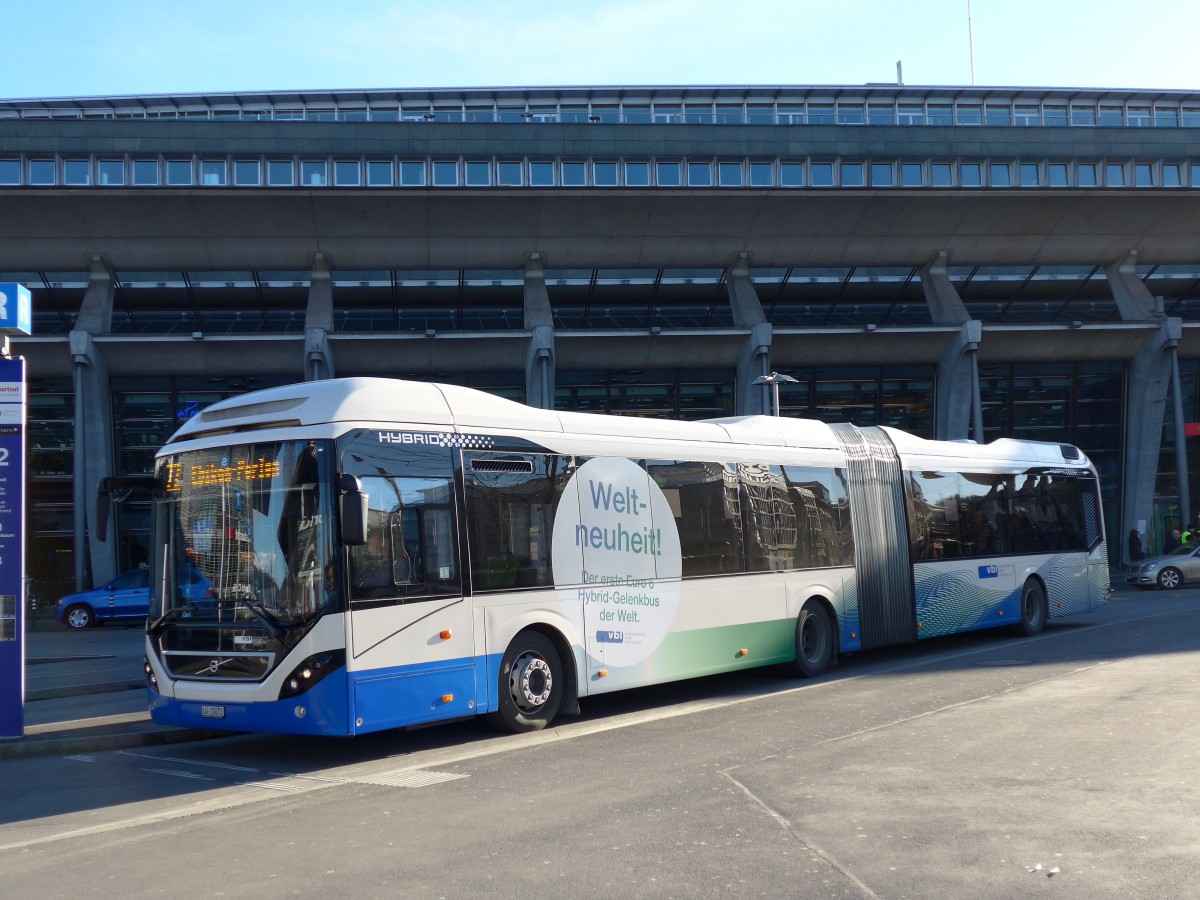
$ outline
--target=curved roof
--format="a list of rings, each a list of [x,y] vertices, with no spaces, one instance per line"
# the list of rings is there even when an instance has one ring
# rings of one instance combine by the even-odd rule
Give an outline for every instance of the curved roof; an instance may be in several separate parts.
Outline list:
[[[593,437],[607,443],[609,438],[636,441],[688,441],[717,444],[838,450],[843,445],[828,423],[805,419],[753,416],[693,422],[537,409],[462,386],[359,377],[300,383],[246,394],[214,404],[184,424],[169,444],[225,429],[261,428],[272,423],[310,425],[344,422],[403,428],[427,427],[436,432],[529,432]],[[1081,468],[1088,466],[1087,458],[1066,459],[1061,445],[1004,439],[981,446],[968,442],[930,441],[889,428],[885,430],[902,456],[935,459],[973,458],[984,461]]]

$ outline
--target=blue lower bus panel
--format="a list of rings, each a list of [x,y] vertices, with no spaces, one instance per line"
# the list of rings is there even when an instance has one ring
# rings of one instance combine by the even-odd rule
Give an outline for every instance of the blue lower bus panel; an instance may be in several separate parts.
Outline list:
[[[431,669],[425,666],[378,670],[352,674],[355,720],[352,733],[360,733],[469,716],[478,713],[476,698],[476,669],[474,659],[463,659]]]
[[[329,675],[304,693],[284,700],[247,703],[229,703],[186,700],[165,697],[150,691],[150,708],[152,719],[157,723],[197,728],[236,731],[338,736],[351,734],[348,706],[347,674],[344,668]]]

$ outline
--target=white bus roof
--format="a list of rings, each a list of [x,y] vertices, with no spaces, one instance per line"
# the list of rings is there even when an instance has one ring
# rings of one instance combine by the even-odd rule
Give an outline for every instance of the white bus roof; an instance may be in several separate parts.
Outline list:
[[[827,424],[811,421],[757,416],[692,422],[535,409],[491,394],[460,386],[364,377],[314,381],[254,392],[215,403],[183,425],[171,441],[175,442],[215,431],[251,426],[259,428],[275,423],[282,427],[347,422],[474,430],[526,431],[652,439],[681,440],[784,446],[835,448],[841,446]]]
[[[529,432],[650,440],[664,440],[841,450],[842,444],[829,425],[819,421],[767,416],[748,416],[689,422],[536,409],[484,392],[461,386],[380,378],[357,377],[300,383],[241,395],[211,405],[183,425],[169,443],[221,432],[252,428],[309,426],[344,422],[391,427],[427,427],[437,430]],[[1064,445],[1004,439],[985,444],[927,440],[890,428],[885,429],[901,456],[916,466],[926,461],[971,459],[1006,464],[1018,463],[1086,467],[1089,461],[1080,453],[1077,459],[1064,456]]]

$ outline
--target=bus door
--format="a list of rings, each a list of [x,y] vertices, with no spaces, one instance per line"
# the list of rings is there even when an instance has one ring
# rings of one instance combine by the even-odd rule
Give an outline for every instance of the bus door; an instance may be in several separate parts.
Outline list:
[[[351,681],[354,732],[473,715],[477,704],[477,682],[484,679],[476,671],[471,608],[463,597],[454,484],[448,450],[422,447],[422,451],[399,460],[389,451],[372,474],[355,475],[368,505],[364,544],[347,549],[349,612],[347,666]]]

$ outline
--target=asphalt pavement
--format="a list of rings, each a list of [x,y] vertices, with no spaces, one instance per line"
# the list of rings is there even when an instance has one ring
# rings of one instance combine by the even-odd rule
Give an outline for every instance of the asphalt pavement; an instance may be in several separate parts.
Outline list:
[[[134,625],[95,627],[79,631],[43,618],[26,634],[26,684],[23,738],[0,739],[0,759],[52,755],[66,755],[190,741],[222,736],[226,733],[159,725],[150,720],[146,685],[142,669],[144,654],[144,630]],[[1139,591],[1115,584],[1112,595],[1114,602],[1136,602]]]

